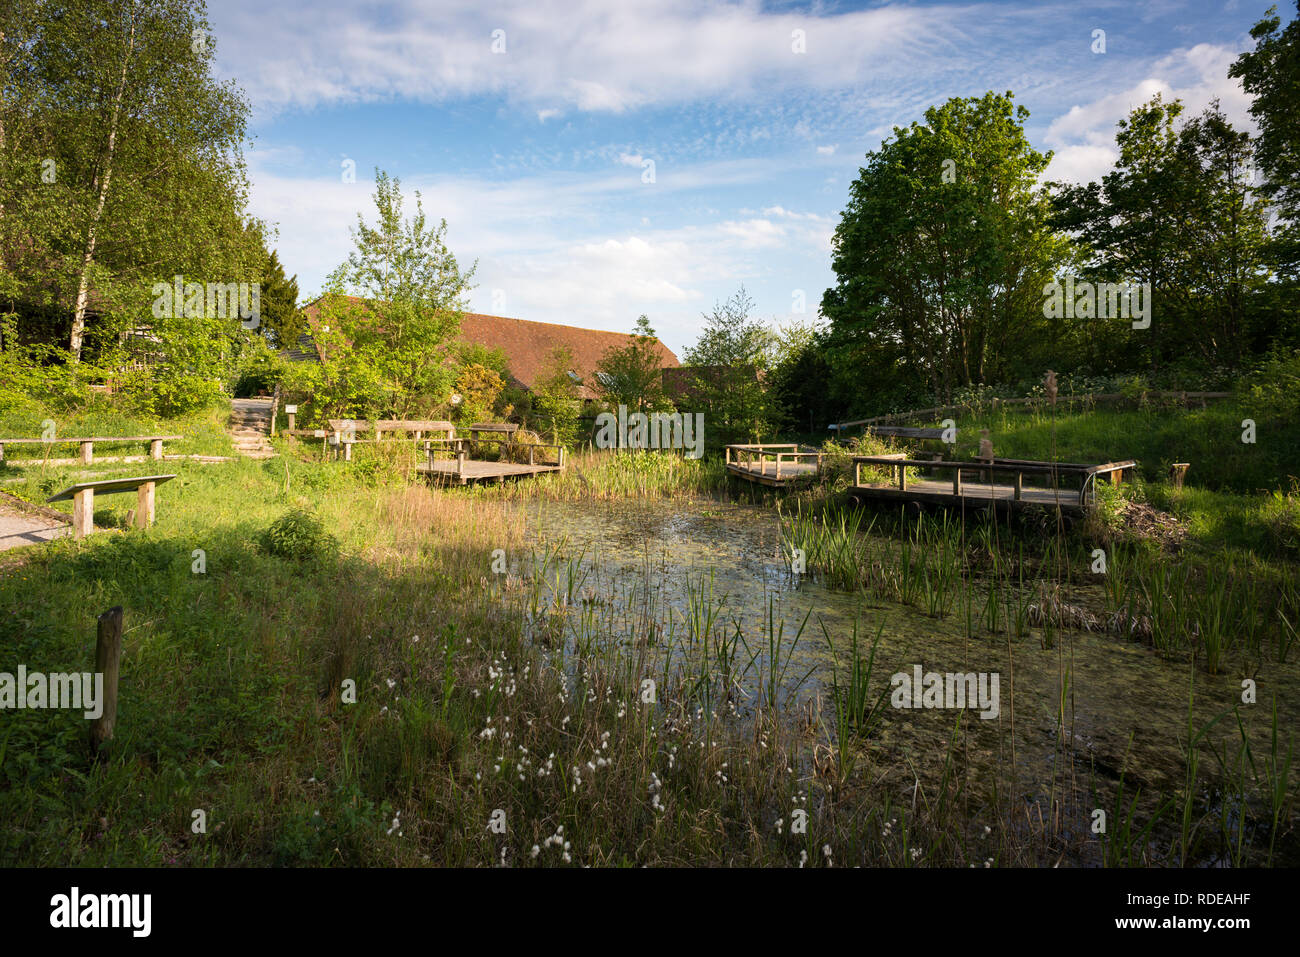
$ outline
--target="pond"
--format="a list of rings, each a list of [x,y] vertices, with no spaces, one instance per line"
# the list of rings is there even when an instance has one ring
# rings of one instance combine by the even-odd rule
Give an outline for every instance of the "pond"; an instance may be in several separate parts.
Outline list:
[[[1164,659],[1144,644],[1108,633],[1061,630],[1051,642],[1035,627],[1016,638],[1009,628],[993,633],[976,618],[968,634],[964,610],[937,619],[916,608],[826,587],[813,575],[793,573],[783,553],[779,513],[772,508],[718,501],[642,500],[611,503],[536,503],[520,506],[535,551],[531,567],[513,569],[535,583],[533,627],[553,629],[559,609],[566,648],[599,646],[629,659],[641,652],[653,662],[648,671],[696,691],[700,708],[723,708],[744,722],[773,695],[781,712],[804,716],[829,745],[837,736],[833,685],[848,683],[856,629],[858,657],[873,660],[869,699],[889,695],[868,733],[855,740],[872,765],[904,782],[934,785],[955,772],[984,795],[1010,791],[1043,813],[1060,813],[1061,802],[1075,807],[1065,828],[1087,828],[1089,808],[1110,805],[1122,775],[1124,793],[1171,796],[1186,782],[1188,736],[1197,736],[1202,763],[1216,754],[1235,761],[1246,733],[1257,762],[1269,758],[1274,697],[1283,738],[1297,727],[1296,667],[1268,662],[1230,663],[1214,676],[1187,660]],[[998,694],[995,707],[987,698],[960,714],[954,707],[899,707],[899,688],[919,671],[923,674],[974,674]],[[1256,704],[1243,703],[1243,680],[1255,682]],[[1208,792],[1199,797],[1211,805],[1230,800]],[[691,686],[691,675],[708,675]]]

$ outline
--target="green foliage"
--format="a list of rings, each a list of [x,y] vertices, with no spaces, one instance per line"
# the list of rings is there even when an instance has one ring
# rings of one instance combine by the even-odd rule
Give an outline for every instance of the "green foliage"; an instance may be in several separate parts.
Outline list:
[[[755,304],[743,287],[724,303],[717,303],[712,313],[704,315],[705,327],[695,345],[687,350],[683,360],[691,369],[687,384],[687,394],[676,398],[676,404],[686,413],[704,412],[707,441],[712,446],[741,441],[760,441],[771,434],[782,416],[774,404],[774,396],[765,386],[762,378],[769,366],[774,337],[769,328],[749,318]]]
[[[549,353],[544,367],[534,383],[532,391],[532,416],[529,422],[531,427],[552,437],[556,444],[572,447],[578,440],[581,405],[579,387],[574,378],[574,360],[571,350],[560,345]]]
[[[280,357],[263,336],[251,336],[242,344],[243,348],[233,363],[228,382],[229,392],[235,397],[246,397],[272,393],[276,384],[284,379],[291,364]]]
[[[334,557],[338,550],[338,540],[326,530],[322,522],[309,509],[295,508],[287,512],[269,526],[259,538],[259,545],[266,553],[287,559],[302,562],[323,560]]]
[[[1262,518],[1278,551],[1282,553],[1295,555],[1300,552],[1300,479],[1292,478],[1291,486],[1287,491],[1275,490],[1268,499],[1262,509]]]
[[[646,316],[638,317],[636,326],[627,345],[619,348],[610,348],[598,362],[595,372],[596,382],[607,404],[614,409],[623,404],[630,411],[663,411],[672,407],[663,390],[663,362],[658,347],[658,339]]]
[[[1267,208],[1251,186],[1252,143],[1249,134],[1234,129],[1215,102],[1200,115],[1177,126],[1183,108],[1180,101],[1167,103],[1158,95],[1120,122],[1117,140],[1120,156],[1115,168],[1098,183],[1060,188],[1055,199],[1057,225],[1077,231],[1087,250],[1086,277],[1097,281],[1149,283],[1151,328],[1139,332],[1128,328],[1127,319],[1082,319],[1097,337],[1089,351],[1094,361],[1132,367],[1167,362],[1190,353],[1208,361],[1234,365],[1270,332],[1254,326],[1267,320],[1252,309],[1255,295],[1264,284]]]
[[[299,291],[296,275],[288,279],[276,252],[271,250],[262,274],[260,301],[261,305],[259,331],[275,349],[291,349],[296,347],[300,336],[306,331],[307,325],[305,317],[298,305]]]
[[[1256,152],[1264,177],[1263,192],[1274,202],[1287,227],[1278,233],[1273,255],[1280,267],[1295,278],[1300,267],[1300,16],[1294,18],[1283,30],[1274,5],[1251,30],[1255,48],[1243,52],[1229,70],[1229,76],[1240,79],[1244,89],[1253,97],[1249,112],[1261,128]],[[1300,15],[1300,1],[1296,6]]]
[[[497,401],[505,385],[500,375],[488,367],[474,363],[461,366],[455,382],[456,394],[461,395],[461,401],[455,408],[455,421],[465,423],[488,421],[492,419]]]
[[[1066,241],[1047,226],[1047,198],[1036,182],[1051,157],[1032,148],[1022,130],[1029,111],[1013,104],[1011,93],[955,99],[926,111],[924,123],[894,130],[894,137],[869,155],[835,233],[833,263],[837,282],[822,298],[822,312],[832,322],[828,345],[846,388],[867,379],[887,387],[900,380],[924,383],[933,394],[946,395],[953,387],[1001,379],[1045,354],[1060,354],[1060,337],[1042,316],[1042,288],[1066,253]]]
[[[82,357],[83,339],[100,362],[112,357],[119,333],[139,323],[148,306],[150,285],[183,274],[203,282],[256,282],[260,275],[263,226],[246,215],[247,182],[241,152],[249,106],[235,87],[217,82],[213,74],[215,47],[201,0],[142,0],[128,4],[99,0],[66,3],[31,3],[0,31],[0,62],[5,74],[5,136],[0,139],[0,197],[5,213],[0,219],[8,288],[1,290],[30,323],[35,339],[52,343],[56,333],[76,361]],[[45,306],[60,314],[53,327],[39,319]]]
[[[325,355],[319,401],[326,415],[358,417],[382,413],[403,419],[442,404],[450,393],[455,372],[444,359],[448,344],[456,337],[463,312],[462,299],[475,269],[462,273],[454,255],[445,245],[446,221],[431,229],[427,224],[420,193],[416,191],[416,215],[404,220],[400,181],[377,169],[374,198],[378,219],[372,227],[359,216],[353,232],[355,251],[329,277],[325,294],[318,302],[316,338]]]

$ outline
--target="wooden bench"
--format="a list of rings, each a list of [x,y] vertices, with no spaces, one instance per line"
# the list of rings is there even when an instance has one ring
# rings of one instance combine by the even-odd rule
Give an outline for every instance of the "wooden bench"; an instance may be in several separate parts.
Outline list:
[[[155,460],[161,460],[163,456],[163,441],[180,440],[181,435],[157,435],[151,436],[66,438],[45,439],[41,438],[0,438],[0,461],[4,460],[4,445],[33,444],[78,444],[80,448],[80,462],[87,464],[93,462],[93,448],[96,443],[126,443],[141,442],[149,444],[149,456]]]
[[[74,538],[81,539],[94,531],[93,517],[95,493],[110,494],[138,491],[138,501],[134,522],[136,527],[148,527],[153,524],[155,515],[155,493],[156,485],[175,478],[174,474],[111,479],[79,483],[49,498],[48,502],[72,499],[74,504],[73,523]]]

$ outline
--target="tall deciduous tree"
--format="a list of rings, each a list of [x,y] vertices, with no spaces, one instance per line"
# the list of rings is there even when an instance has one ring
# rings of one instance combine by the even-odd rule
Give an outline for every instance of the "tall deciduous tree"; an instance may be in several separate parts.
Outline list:
[[[647,317],[643,315],[638,318],[635,329],[626,345],[608,349],[598,363],[595,372],[595,378],[608,402],[614,405],[623,405],[634,411],[645,411],[663,408],[666,404],[662,380],[663,363],[658,347],[658,338]]]
[[[1250,111],[1259,126],[1260,134],[1256,150],[1258,164],[1264,174],[1263,191],[1275,205],[1286,225],[1279,238],[1273,254],[1280,267],[1293,277],[1300,275],[1300,0],[1296,0],[1296,18],[1283,29],[1274,5],[1252,30],[1251,35],[1256,42],[1255,48],[1242,54],[1229,70],[1229,75],[1241,80],[1243,86],[1254,98]]]
[[[384,395],[379,401],[400,417],[416,407],[440,404],[448,396],[455,371],[446,359],[449,342],[457,335],[474,267],[463,273],[445,241],[446,221],[430,229],[417,191],[415,216],[404,219],[400,181],[377,169],[374,198],[378,220],[371,226],[360,215],[353,231],[354,251],[330,276],[320,314],[322,325],[330,325],[335,335],[327,344],[327,361],[346,362],[352,367],[351,377],[379,383]],[[359,306],[347,297],[360,298]]]
[[[1006,374],[1029,343],[1050,344],[1056,332],[1044,324],[1041,290],[1062,253],[1063,241],[1047,227],[1048,203],[1036,180],[1051,159],[1031,147],[1022,130],[1029,111],[1014,105],[1012,95],[989,93],[979,98],[956,98],[926,111],[923,123],[895,129],[893,138],[867,156],[833,239],[833,265],[838,281],[823,297],[822,314],[831,320],[830,340],[841,367],[890,369],[898,365],[903,375],[925,382],[936,395],[950,394],[954,386],[984,382]]]
[[[68,347],[74,361],[80,358],[92,296],[138,307],[141,282],[169,279],[162,273],[187,271],[197,282],[256,281],[260,272],[260,242],[249,243],[243,213],[246,187],[241,152],[248,106],[237,90],[212,78],[214,47],[202,0],[61,0],[34,49],[49,119],[57,123],[58,177],[70,193],[76,247],[67,251],[75,284]]]
[[[1183,104],[1156,96],[1120,122],[1117,138],[1120,156],[1113,170],[1098,183],[1062,188],[1055,199],[1058,225],[1076,231],[1087,250],[1089,277],[1103,282],[1150,282],[1151,329],[1125,333],[1129,344],[1120,350],[1122,364],[1157,364],[1193,354],[1210,363],[1234,364],[1251,345],[1247,326],[1251,296],[1265,281],[1266,209],[1250,184],[1252,145],[1247,133],[1234,130],[1216,104],[1179,126]]]
[[[716,304],[712,312],[704,315],[704,328],[695,345],[686,351],[684,361],[691,368],[688,378],[689,395],[683,398],[684,412],[704,411],[710,436],[727,441],[760,440],[771,432],[781,417],[773,405],[773,396],[764,386],[762,378],[768,369],[774,337],[770,329],[750,318],[755,303],[743,287],[725,302]]]

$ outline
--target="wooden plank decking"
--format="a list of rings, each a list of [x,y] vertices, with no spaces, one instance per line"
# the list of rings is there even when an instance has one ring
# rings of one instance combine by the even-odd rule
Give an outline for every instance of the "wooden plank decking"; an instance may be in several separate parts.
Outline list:
[[[803,477],[817,474],[820,469],[822,453],[815,451],[804,451],[794,444],[736,444],[727,446],[725,452],[725,463],[727,472],[749,482],[770,487],[783,488]]]
[[[507,438],[477,437],[471,440],[463,437],[425,442],[426,464],[415,469],[418,474],[448,483],[463,485],[473,482],[490,481],[503,482],[505,478],[529,477],[549,472],[563,472],[567,453],[563,446],[513,442],[512,431],[505,431]],[[499,459],[495,461],[469,458],[471,446],[494,444],[498,447]],[[507,456],[527,457],[527,462],[508,461]],[[476,424],[475,431],[490,431],[481,424]],[[437,459],[438,453],[450,454],[451,458]],[[553,454],[554,461],[543,461]]]
[[[996,458],[957,462],[913,460],[894,455],[880,456],[855,456],[851,494],[860,500],[910,502],[956,506],[966,504],[1011,510],[1031,505],[1078,513],[1088,511],[1095,504],[1095,481],[1104,475],[1117,485],[1126,470],[1136,469],[1136,461],[1127,460],[1096,465]],[[888,484],[863,482],[863,465],[890,468],[894,479]],[[951,477],[942,479],[908,477],[908,468],[947,471]],[[1046,485],[1025,485],[1026,477]],[[1062,485],[1062,479],[1077,483],[1077,487]],[[999,483],[998,476],[1008,479]]]
[[[503,481],[507,477],[521,477],[562,471],[562,466],[555,464],[536,464],[475,460],[467,459],[460,463],[455,459],[437,460],[416,468],[417,473],[461,485],[481,481]]]

